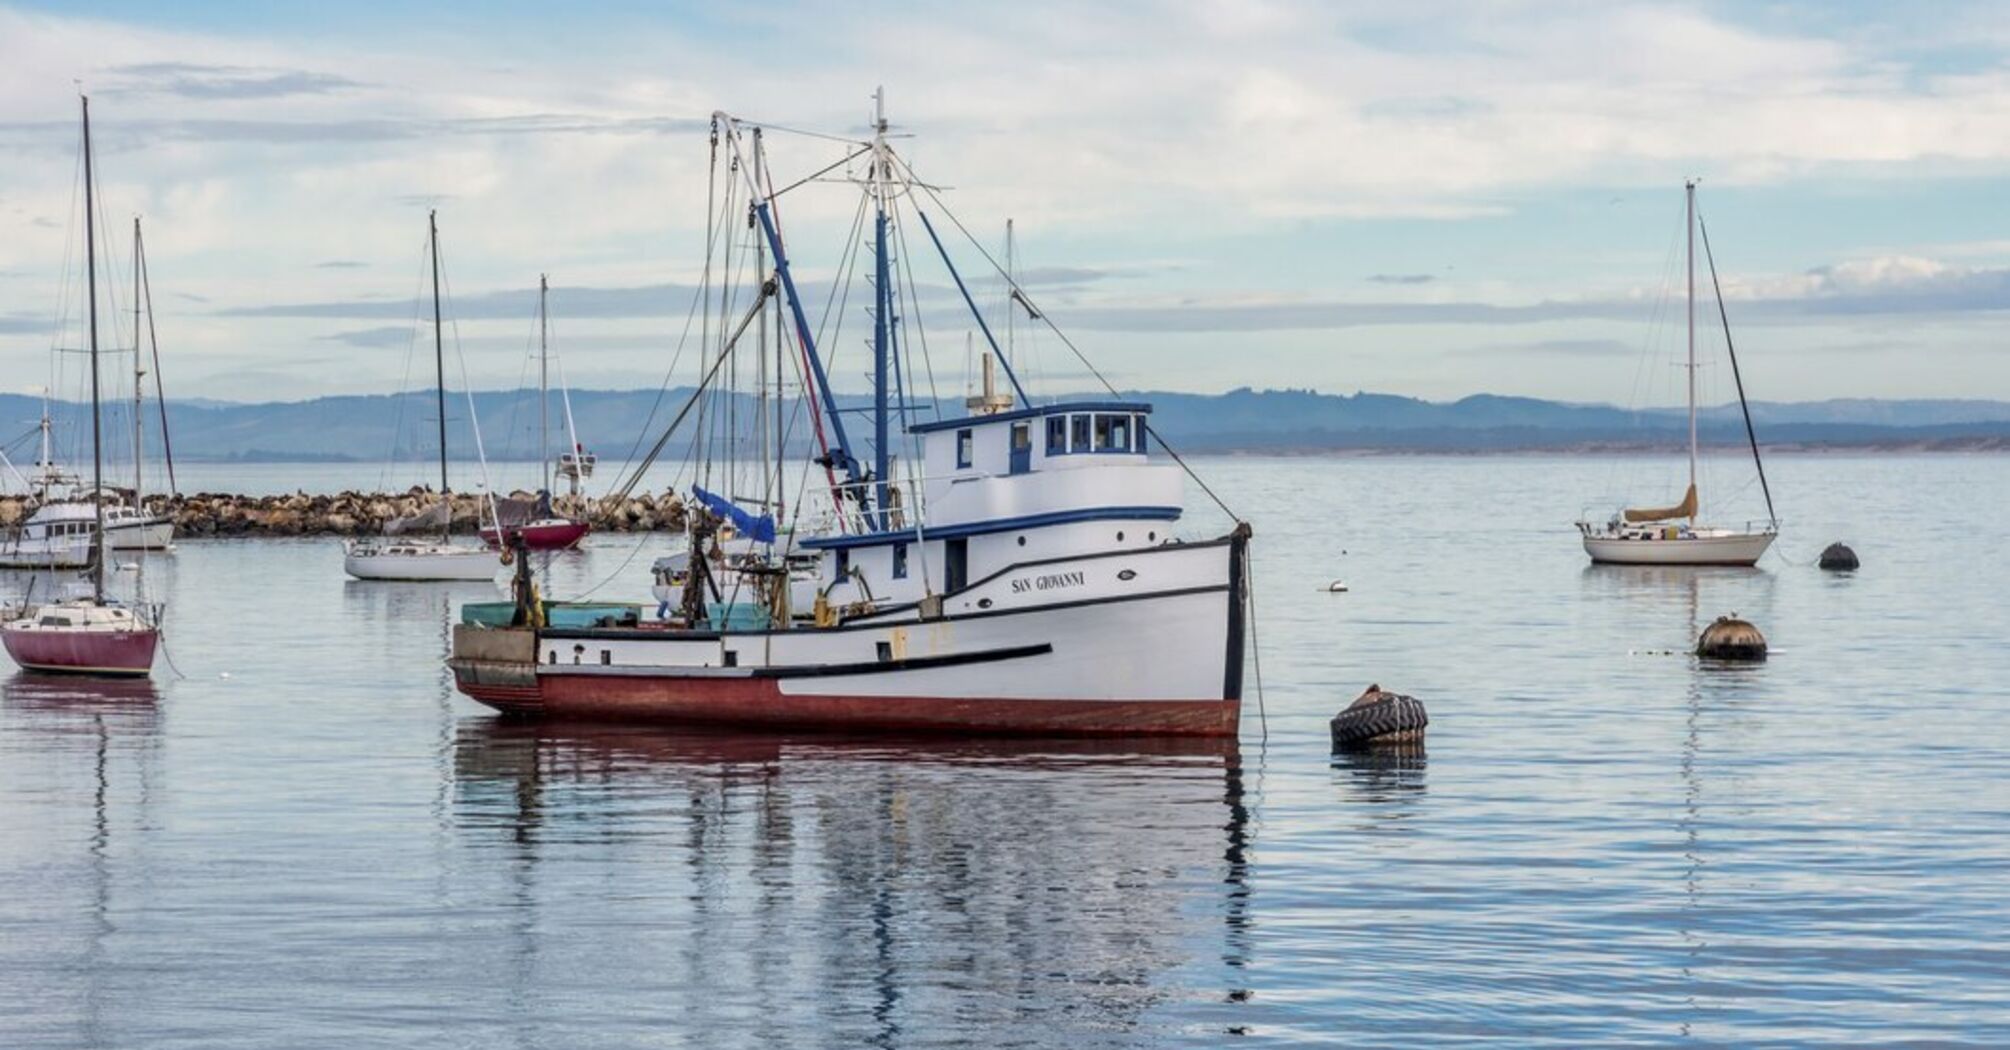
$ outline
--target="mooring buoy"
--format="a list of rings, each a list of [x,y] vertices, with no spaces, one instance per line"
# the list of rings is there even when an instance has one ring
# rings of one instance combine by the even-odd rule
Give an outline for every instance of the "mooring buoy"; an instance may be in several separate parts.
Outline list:
[[[1755,625],[1734,615],[1721,616],[1702,631],[1695,649],[1696,655],[1711,659],[1741,661],[1759,661],[1767,658],[1767,641]]]
[[[1821,569],[1835,571],[1857,570],[1860,566],[1859,558],[1852,549],[1843,543],[1837,542],[1831,544],[1823,550],[1818,560],[1818,564]]]
[[[1326,589],[1329,593],[1348,593],[1349,587],[1344,581],[1335,579],[1329,584]]]
[[[1414,697],[1382,690],[1378,684],[1371,684],[1361,695],[1332,719],[1330,724],[1333,749],[1337,751],[1421,742],[1429,720],[1423,704]]]

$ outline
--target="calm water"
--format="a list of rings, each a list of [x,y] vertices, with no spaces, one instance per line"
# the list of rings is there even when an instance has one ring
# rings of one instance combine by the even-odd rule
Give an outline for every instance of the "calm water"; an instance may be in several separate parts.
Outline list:
[[[488,588],[344,582],[334,541],[191,543],[146,570],[172,602],[168,650],[181,674],[122,688],[11,677],[0,700],[0,1047],[1027,1045],[1446,1044],[2010,1044],[2010,614],[2000,530],[2010,457],[1785,457],[1771,464],[1789,530],[1760,572],[1589,569],[1567,524],[1587,496],[1614,490],[1611,462],[1565,458],[1218,460],[1204,465],[1214,487],[1256,523],[1264,720],[1250,703],[1240,746],[863,741],[505,724],[453,694],[439,661],[454,605]],[[1331,760],[1324,720],[1371,680],[1424,697],[1434,718],[1425,755]],[[598,596],[640,595],[661,539],[606,538],[558,566],[567,591],[613,576]],[[1679,651],[1712,616],[1735,609],[1762,624],[1774,659],[1746,669],[1703,668]],[[1854,542],[1867,568],[1842,577],[1809,567],[1822,543]]]

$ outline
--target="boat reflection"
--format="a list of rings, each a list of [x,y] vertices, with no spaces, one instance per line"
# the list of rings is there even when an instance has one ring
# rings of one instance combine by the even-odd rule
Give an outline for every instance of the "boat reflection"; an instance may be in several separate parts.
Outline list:
[[[109,944],[137,894],[128,873],[144,831],[153,823],[152,804],[160,750],[160,697],[151,680],[38,675],[21,671],[0,684],[0,795],[10,781],[62,784],[65,790],[49,792],[43,806],[74,812],[74,827],[84,830],[84,837],[17,838],[8,844],[34,860],[37,918],[34,937],[42,949],[68,960],[87,980],[58,992],[29,980],[12,982],[25,1001],[34,1001],[45,1022],[79,1034],[80,1045],[116,1045],[110,1031],[122,1001],[106,976],[117,973]],[[18,873],[0,862],[0,877]]]
[[[1080,1024],[1085,1009],[1103,1023],[1125,1028],[1168,999],[1239,1003],[1247,999],[1250,822],[1239,752],[1234,740],[1045,740],[867,739],[524,722],[462,719],[455,738],[453,819],[460,830],[510,859],[519,943],[507,970],[533,995],[582,869],[618,863],[638,887],[621,921],[642,930],[661,924],[680,931],[646,959],[634,960],[722,1025],[750,1008],[757,1018],[747,1042],[776,1045],[810,1024],[838,1043],[890,1044],[914,1024],[994,1016],[1035,1042],[1051,1036],[1042,1024]],[[1212,986],[1180,991],[1178,974]]]

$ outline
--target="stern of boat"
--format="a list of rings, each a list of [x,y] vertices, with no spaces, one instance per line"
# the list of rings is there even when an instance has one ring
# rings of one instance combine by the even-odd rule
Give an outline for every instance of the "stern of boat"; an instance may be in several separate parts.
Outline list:
[[[460,691],[471,698],[504,712],[515,713],[535,712],[543,708],[536,665],[537,640],[535,630],[525,627],[496,628],[470,624],[455,625],[452,652],[448,662]]]

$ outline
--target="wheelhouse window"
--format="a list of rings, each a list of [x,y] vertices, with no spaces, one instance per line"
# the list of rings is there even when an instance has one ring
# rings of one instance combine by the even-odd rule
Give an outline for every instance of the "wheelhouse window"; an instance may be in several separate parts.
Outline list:
[[[972,467],[974,460],[974,438],[972,429],[965,428],[957,431],[957,467],[960,469]]]
[[[896,579],[905,579],[908,574],[908,545],[904,543],[892,545],[892,577]]]
[[[1098,452],[1131,452],[1131,417],[1127,415],[1097,414],[1094,418],[1094,450]]]
[[[1011,448],[1014,452],[1029,450],[1031,446],[1030,427],[1028,423],[1020,422],[1012,425],[1010,434]]]
[[[1133,421],[1132,426],[1133,450],[1137,453],[1142,454],[1147,453],[1145,416],[1137,415],[1132,417]]]
[[[1046,454],[1050,456],[1065,454],[1067,450],[1067,420],[1065,416],[1055,415],[1046,418]]]
[[[1071,452],[1088,452],[1091,448],[1091,417],[1086,414],[1078,414],[1070,416],[1071,438]]]

